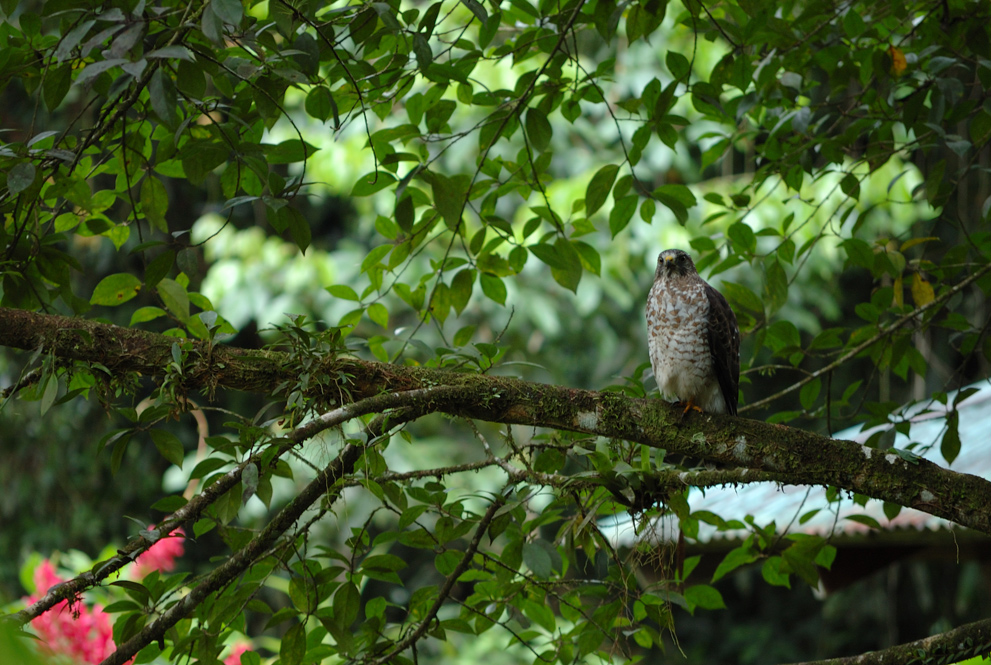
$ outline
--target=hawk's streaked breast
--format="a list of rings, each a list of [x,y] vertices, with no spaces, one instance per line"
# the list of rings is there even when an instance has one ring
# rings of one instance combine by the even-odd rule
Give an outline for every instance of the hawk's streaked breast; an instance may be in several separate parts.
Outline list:
[[[681,250],[667,250],[659,256],[655,279],[647,302],[648,350],[657,385],[663,395],[695,405],[708,412],[736,414],[739,366],[739,333],[735,316],[723,297],[699,277],[690,257]]]

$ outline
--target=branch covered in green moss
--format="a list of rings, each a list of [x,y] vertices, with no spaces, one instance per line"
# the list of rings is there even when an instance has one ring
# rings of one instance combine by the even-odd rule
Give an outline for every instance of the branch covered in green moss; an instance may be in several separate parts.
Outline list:
[[[423,410],[491,422],[566,430],[645,444],[676,454],[761,471],[753,480],[771,478],[788,483],[833,486],[919,510],[991,535],[991,482],[976,476],[950,471],[924,459],[907,460],[898,455],[792,428],[729,416],[692,413],[682,419],[681,411],[660,400],[630,398],[619,394],[567,388],[509,378],[420,367],[406,367],[339,357],[328,358],[321,369],[328,380],[317,397],[335,403],[343,397],[353,401],[387,393],[397,393],[441,386],[452,388],[422,402],[411,393],[410,403]],[[60,359],[103,364],[113,372],[134,372],[162,378],[171,359],[172,337],[78,319],[0,308],[0,345],[24,349],[42,348]],[[217,387],[266,393],[295,380],[290,355],[277,352],[254,352],[193,342],[195,350],[183,372],[185,390],[211,390]],[[739,482],[750,481],[744,471]]]

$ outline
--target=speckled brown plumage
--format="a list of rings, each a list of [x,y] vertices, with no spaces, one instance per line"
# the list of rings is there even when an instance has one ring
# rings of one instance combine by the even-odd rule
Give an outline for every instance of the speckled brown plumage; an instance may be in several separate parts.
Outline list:
[[[736,317],[725,298],[699,276],[692,260],[685,251],[669,249],[659,255],[653,284],[647,301],[648,350],[656,381],[662,395],[686,404],[686,409],[694,405],[707,412],[736,414],[738,402],[740,336]]]

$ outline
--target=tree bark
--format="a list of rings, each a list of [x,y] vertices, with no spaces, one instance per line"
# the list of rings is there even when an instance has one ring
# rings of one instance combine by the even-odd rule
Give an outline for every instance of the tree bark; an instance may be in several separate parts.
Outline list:
[[[788,427],[731,416],[690,413],[683,418],[680,410],[660,400],[630,398],[619,394],[567,388],[504,377],[420,367],[404,367],[346,357],[330,357],[311,375],[323,374],[317,397],[330,404],[342,404],[384,393],[413,391],[436,386],[452,387],[424,403],[411,393],[410,407],[491,422],[567,430],[640,443],[674,453],[740,467],[739,482],[749,482],[746,469],[760,470],[782,483],[833,486],[916,509],[991,535],[991,482],[982,478],[949,470],[921,458],[909,461],[898,455]],[[113,373],[132,372],[158,378],[165,377],[177,338],[87,320],[0,308],[0,345],[21,349],[41,349],[61,359],[102,364]],[[192,347],[182,372],[184,390],[212,392],[216,387],[266,393],[296,382],[297,366],[290,354],[276,351],[250,351],[189,340]]]
[[[926,638],[855,656],[836,658],[798,663],[792,665],[904,665],[936,663],[954,663],[977,656],[987,656],[991,651],[991,620],[986,619],[975,622]]]

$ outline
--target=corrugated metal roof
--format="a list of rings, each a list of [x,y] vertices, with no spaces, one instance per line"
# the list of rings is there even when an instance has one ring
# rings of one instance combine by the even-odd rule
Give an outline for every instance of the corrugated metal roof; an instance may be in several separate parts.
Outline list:
[[[891,521],[885,516],[882,501],[870,500],[863,506],[859,505],[845,492],[840,500],[829,503],[825,488],[764,483],[746,485],[691,490],[688,501],[692,511],[709,511],[727,520],[743,520],[751,515],[754,524],[763,527],[774,521],[777,533],[802,533],[855,539],[878,533],[876,529],[848,518],[852,515],[865,515],[874,519],[887,531],[935,531],[956,528],[949,521],[906,507]],[[961,451],[950,465],[940,452],[948,411],[953,409],[959,392],[949,393],[947,401],[948,406],[935,402],[914,405],[904,411],[904,419],[911,423],[908,437],[896,432],[891,424],[864,430],[859,425],[836,433],[833,438],[864,442],[877,432],[888,432],[884,437],[893,439],[893,447],[907,450],[945,467],[991,479],[991,381],[981,381],[962,390],[976,390],[956,405]],[[640,523],[638,535],[629,516],[599,523],[600,528],[616,545],[629,546],[641,541],[669,541],[678,535],[677,519],[672,516],[659,518],[646,525]],[[702,522],[697,541],[700,545],[721,541],[740,541],[752,532],[746,528],[720,531],[714,526]]]

